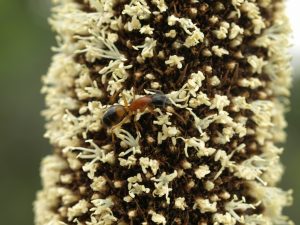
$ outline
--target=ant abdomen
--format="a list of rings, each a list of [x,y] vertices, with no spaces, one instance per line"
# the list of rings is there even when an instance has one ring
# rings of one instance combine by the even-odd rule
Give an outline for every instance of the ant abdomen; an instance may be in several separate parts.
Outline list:
[[[124,106],[120,105],[113,105],[108,109],[104,115],[102,120],[105,126],[110,127],[111,127],[121,122],[127,114],[127,112]]]

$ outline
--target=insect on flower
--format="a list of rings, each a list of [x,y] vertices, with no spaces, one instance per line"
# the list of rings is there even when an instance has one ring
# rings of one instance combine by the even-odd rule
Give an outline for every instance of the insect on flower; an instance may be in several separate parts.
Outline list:
[[[105,126],[114,128],[118,126],[121,126],[127,118],[139,111],[142,112],[147,108],[151,110],[152,111],[155,107],[163,108],[171,104],[171,103],[167,96],[165,95],[161,92],[158,92],[152,95],[147,95],[134,100],[128,105],[127,101],[124,97],[125,106],[121,105],[114,105],[109,108],[108,109],[104,115],[102,120]]]

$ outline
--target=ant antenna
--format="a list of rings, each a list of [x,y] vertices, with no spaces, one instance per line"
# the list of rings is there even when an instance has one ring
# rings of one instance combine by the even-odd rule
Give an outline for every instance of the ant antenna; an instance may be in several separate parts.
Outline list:
[[[111,104],[116,102],[115,101],[115,100],[117,96],[120,96],[118,95],[123,92],[121,91],[125,88],[123,87],[121,88],[117,91],[117,92],[113,94],[114,95],[109,98],[109,101]]]
[[[184,120],[184,118],[176,112],[174,111],[171,113],[175,115],[186,125],[186,120]]]

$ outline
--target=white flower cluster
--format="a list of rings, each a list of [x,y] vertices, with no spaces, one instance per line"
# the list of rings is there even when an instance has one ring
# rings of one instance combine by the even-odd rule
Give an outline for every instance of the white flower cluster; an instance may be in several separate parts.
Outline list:
[[[256,34],[260,34],[261,32],[266,26],[262,17],[261,18],[259,7],[253,2],[248,1],[244,1],[241,5],[240,7],[241,11],[245,12],[247,16],[252,22],[254,29],[253,27],[253,32]]]
[[[185,18],[179,18],[173,15],[172,15],[168,17],[168,24],[169,26],[173,26],[178,22],[180,26],[185,32],[188,36],[185,41],[184,44],[185,46],[189,48],[193,46],[195,46],[204,40],[204,35],[197,26],[193,23],[191,19]]]
[[[91,62],[95,62],[96,59],[102,59],[102,58],[115,60],[126,61],[126,58],[119,51],[114,44],[115,40],[116,42],[118,37],[117,35],[112,33],[110,34],[105,30],[101,29],[97,30],[95,30],[94,29],[89,31],[91,36],[86,37],[84,36],[76,36],[76,37],[79,41],[79,46],[82,46],[82,48],[74,52],[78,54],[83,53],[85,53],[87,61]],[[97,24],[94,25],[97,26]]]
[[[129,65],[125,66],[124,63],[119,60],[115,60],[117,61],[111,61],[108,66],[99,71],[100,74],[102,74],[102,82],[105,83],[106,83],[106,78],[107,74],[111,73],[111,76],[108,82],[107,92],[108,90],[110,94],[113,95],[117,92],[123,87],[123,83],[125,82],[128,77],[128,73],[125,71],[133,66]]]
[[[149,213],[151,216],[152,214],[151,219],[151,220],[157,224],[161,224],[165,225],[166,223],[166,218],[162,215],[157,213],[152,210],[150,210]]]
[[[147,58],[152,58],[154,53],[153,52],[156,46],[156,42],[158,42],[152,38],[146,37],[145,39],[145,43],[142,45],[137,46],[133,46],[134,50],[143,49],[141,53],[142,58],[145,60]]]
[[[165,0],[152,0],[152,3],[157,4],[155,5],[159,8],[160,12],[165,12],[168,8],[165,2]]]
[[[136,176],[130,177],[127,179],[128,183],[129,196],[134,199],[135,195],[139,195],[143,193],[149,193],[150,191],[150,189],[145,187],[144,185],[138,184],[138,183],[143,181],[141,174],[137,174]]]
[[[94,163],[98,161],[105,163],[114,164],[115,162],[115,154],[112,150],[110,145],[108,145],[100,147],[96,145],[93,141],[94,140],[87,140],[86,142],[90,144],[92,148],[76,147],[69,147],[64,149],[64,151],[70,151],[68,150],[74,151],[74,150],[78,151],[82,151],[79,153],[77,157],[82,159],[86,159],[91,160],[88,164],[85,165],[86,170],[88,171],[92,168]]]
[[[165,64],[168,65],[173,66],[171,67],[175,66],[179,69],[183,68],[182,67],[182,63],[180,62],[184,60],[184,57],[182,57],[175,55],[171,55],[168,60],[165,61]]]
[[[228,55],[229,53],[229,51],[224,48],[217,45],[216,45],[212,47],[212,50],[215,55],[219,57],[222,57],[224,55]]]
[[[193,209],[199,209],[201,213],[212,212],[216,212],[217,210],[217,203],[215,202],[211,203],[208,199],[205,199],[199,198],[195,200],[195,205],[194,203]]]
[[[117,218],[113,216],[113,211],[112,213],[111,207],[114,205],[112,199],[108,198],[106,199],[98,199],[92,200],[93,207],[90,210],[92,213],[90,222],[87,222],[87,225],[102,224],[112,225],[113,224],[117,221]]]
[[[146,174],[147,172],[147,168],[150,168],[154,176],[155,175],[156,175],[159,168],[159,161],[150,159],[147,157],[141,157],[139,160],[140,165],[142,168],[143,173]]]
[[[150,8],[147,3],[146,0],[131,0],[131,2],[129,4],[125,5],[124,9],[122,12],[122,14],[126,14],[132,17],[136,16],[139,20],[143,20],[148,19],[151,14]]]
[[[230,24],[227,22],[222,22],[220,23],[220,27],[219,29],[214,31],[215,36],[219,39],[224,39],[226,38],[229,31],[228,31],[230,27]]]
[[[185,201],[185,198],[183,197],[179,197],[175,199],[174,207],[179,209],[184,210],[186,209],[187,205]]]
[[[202,72],[198,71],[197,73],[192,73],[187,81],[182,87],[181,89],[177,91],[173,91],[167,95],[171,102],[177,107],[181,108],[185,108],[188,106],[188,102],[190,98],[192,98],[190,101],[194,102],[194,104],[199,104],[197,100],[199,99],[197,99],[199,92],[199,91],[202,85],[202,82],[205,78]]]
[[[235,220],[241,223],[245,223],[244,218],[243,216],[239,216],[235,211],[236,210],[242,211],[246,211],[248,209],[255,209],[256,207],[252,204],[246,203],[245,197],[244,199],[243,197],[240,201],[236,195],[234,195],[232,200],[230,202],[226,203],[225,208],[232,217],[234,217]]]
[[[185,145],[184,150],[186,158],[187,157],[189,157],[188,152],[188,148],[192,148],[196,149],[197,155],[199,158],[203,156],[209,156],[213,154],[216,150],[217,149],[206,147],[205,146],[205,133],[201,136],[204,137],[204,138],[200,139],[196,138],[197,137],[188,138],[186,139],[182,137],[178,137],[178,138],[183,140]]]
[[[138,133],[137,137],[135,139],[128,131],[121,129],[116,133],[116,135],[120,140],[121,138],[121,146],[124,148],[128,148],[127,150],[120,153],[119,156],[120,165],[125,167],[129,167],[129,168],[134,165],[135,165],[137,160],[135,156],[137,154],[141,154],[141,149],[139,143],[139,142],[141,135]],[[127,159],[121,158],[124,157],[127,156],[129,157]]]
[[[263,67],[268,63],[264,61],[263,58],[260,57],[260,58],[255,55],[252,55],[247,58],[248,63],[251,65],[253,73],[256,73],[261,74],[262,72]]]
[[[156,177],[151,178],[151,180],[155,181],[154,186],[155,186],[155,190],[153,191],[153,195],[161,197],[165,195],[166,196],[166,200],[167,204],[170,204],[169,192],[172,191],[172,188],[169,188],[169,183],[174,180],[177,176],[178,175],[176,169],[174,172],[168,175],[164,171],[159,178],[154,178]]]

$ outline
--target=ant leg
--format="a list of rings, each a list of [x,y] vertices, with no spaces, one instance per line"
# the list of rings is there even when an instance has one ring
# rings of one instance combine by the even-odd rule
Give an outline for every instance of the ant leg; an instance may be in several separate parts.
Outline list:
[[[136,91],[133,93],[141,93],[141,92],[143,89],[146,83],[150,82],[148,80],[144,82],[140,85],[139,84],[139,88],[134,90]]]
[[[125,88],[123,87],[114,94],[112,95],[114,96],[109,97],[109,103],[112,103],[110,104],[115,103],[116,96],[117,97],[121,92],[121,91]]]
[[[176,112],[174,111],[170,112],[175,115],[186,125],[186,122],[183,117]]]
[[[120,123],[117,124],[112,127],[111,128],[111,132],[116,129],[121,127],[126,121],[130,116],[129,114],[125,116]]]
[[[111,133],[112,137],[111,137],[113,145],[113,146],[114,153],[116,149],[115,146],[116,148],[115,143],[116,145],[115,139],[115,135],[112,131]]]
[[[186,125],[186,120],[179,114],[173,109],[175,108],[171,108],[171,110],[167,110],[168,112],[175,115],[176,116]]]
[[[139,128],[135,120],[134,121],[134,125],[137,132],[139,132]]]
[[[110,128],[110,130],[112,134],[112,140],[114,144],[115,142],[115,136],[118,137],[118,133],[119,133],[122,126],[127,120],[131,115],[132,114],[129,114],[125,116],[121,122],[117,124]],[[115,148],[115,145],[114,146]]]
[[[147,218],[144,212],[140,206],[137,200],[135,199],[137,198],[134,198],[136,205],[138,209],[141,213],[145,221],[147,221]]]
[[[181,71],[179,76],[176,82],[176,84],[181,84],[183,80],[186,75],[189,64],[186,64],[186,65],[182,71]]]

